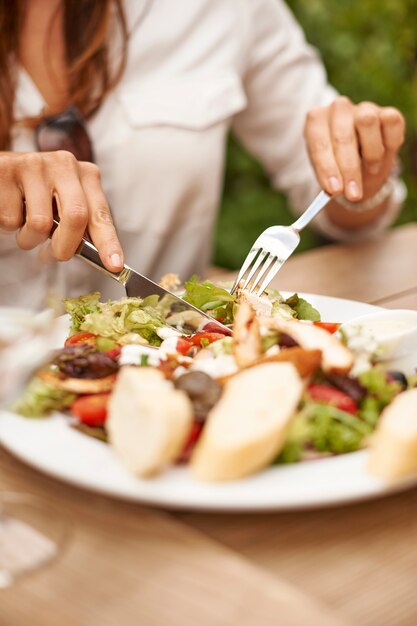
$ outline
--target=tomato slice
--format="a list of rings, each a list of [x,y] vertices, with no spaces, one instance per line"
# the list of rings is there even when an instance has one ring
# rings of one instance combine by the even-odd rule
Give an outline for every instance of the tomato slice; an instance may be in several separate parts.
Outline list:
[[[312,384],[307,387],[307,392],[312,400],[326,404],[332,405],[343,411],[354,414],[358,412],[358,407],[355,401],[345,393],[337,389],[324,384]]]
[[[100,394],[87,395],[81,396],[75,400],[71,406],[72,413],[83,423],[90,426],[100,426],[105,423],[107,416],[107,407],[110,394],[108,393],[98,393]]]
[[[89,332],[79,332],[67,338],[65,342],[65,347],[75,345],[79,345],[84,344],[94,346],[96,346],[97,335]]]
[[[202,331],[188,338],[192,345],[203,347],[202,340],[209,342],[207,343],[212,343],[219,340],[224,339],[225,335],[223,333],[215,332],[210,332]]]
[[[314,325],[319,327],[325,330],[331,334],[334,334],[338,329],[341,325],[340,323],[322,322],[314,322]]]
[[[182,337],[179,337],[177,341],[176,348],[177,352],[178,352],[183,355],[187,355],[193,344],[186,338]]]

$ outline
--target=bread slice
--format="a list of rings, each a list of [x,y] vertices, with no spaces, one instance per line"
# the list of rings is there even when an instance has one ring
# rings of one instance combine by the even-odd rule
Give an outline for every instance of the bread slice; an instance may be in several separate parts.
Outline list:
[[[167,380],[159,370],[147,367],[122,367],[109,404],[109,415],[106,425],[109,435],[109,441],[124,464],[129,470],[140,476],[149,476],[156,473],[175,460],[182,449],[191,428],[193,420],[193,408],[188,396],[182,391],[176,390],[172,382]]]
[[[289,363],[268,363],[242,371],[226,383],[221,399],[210,413],[201,438],[196,447],[191,459],[191,471],[197,479],[209,481],[234,480],[253,473],[268,465],[277,455],[284,442],[288,426],[295,412],[303,391],[303,383],[294,366]]]
[[[347,374],[353,366],[353,353],[335,337],[323,329],[312,324],[303,323],[296,320],[284,320],[272,317],[260,318],[260,323],[270,329],[290,335],[302,348],[309,350],[321,350],[322,354],[322,367],[324,371],[334,373]]]
[[[368,469],[373,474],[388,480],[397,478],[417,471],[417,387],[399,394],[389,406],[384,409],[375,433],[370,442],[370,449]]]

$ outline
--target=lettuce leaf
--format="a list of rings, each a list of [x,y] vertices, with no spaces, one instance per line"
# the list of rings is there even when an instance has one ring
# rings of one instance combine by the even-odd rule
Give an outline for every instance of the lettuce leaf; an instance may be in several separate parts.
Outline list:
[[[31,380],[21,396],[11,408],[12,411],[26,417],[35,418],[46,416],[54,411],[65,410],[70,406],[77,396],[65,390],[58,389],[45,383],[39,378],[36,377]]]
[[[71,321],[70,333],[73,334],[79,332],[86,315],[95,312],[99,311],[100,297],[100,292],[95,292],[75,298],[69,299],[64,299],[63,302],[66,312],[70,315]]]
[[[396,381],[391,381],[387,379],[386,372],[382,369],[375,367],[360,374],[358,378],[361,385],[366,388],[368,395],[361,401],[359,413],[361,418],[369,424],[374,427],[376,424],[382,411],[387,405],[391,403],[395,396],[402,391],[402,387],[400,383]]]
[[[204,312],[209,312],[212,316],[222,320],[225,323],[233,323],[234,306],[236,302],[236,297],[232,295],[225,289],[217,286],[209,280],[199,282],[198,276],[194,275],[190,280],[185,283],[185,293],[183,299]]]
[[[300,320],[318,321],[322,320],[320,314],[309,302],[304,299],[299,297],[298,294],[294,294],[288,298],[284,302],[284,304],[291,308],[295,313],[295,317]]]
[[[315,450],[321,453],[342,454],[358,450],[362,447],[365,439],[374,430],[372,425],[351,414],[340,410],[333,406],[310,402],[306,402],[304,406],[295,418],[287,436],[284,446],[276,462],[281,463],[290,463],[302,460],[303,454],[306,450]]]
[[[99,303],[99,294],[89,294],[91,295],[64,301],[65,307],[72,320],[71,328],[80,331],[90,332],[117,342],[122,341],[126,335],[137,335],[152,345],[160,346],[161,340],[156,330],[167,325],[161,313],[157,308],[158,302],[158,296],[151,296],[146,299],[126,297],[114,301],[110,300],[106,303]]]

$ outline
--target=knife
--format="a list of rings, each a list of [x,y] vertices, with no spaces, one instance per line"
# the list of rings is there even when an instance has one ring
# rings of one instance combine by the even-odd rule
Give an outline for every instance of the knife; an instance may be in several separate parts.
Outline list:
[[[156,294],[164,304],[170,316],[165,320],[168,325],[178,330],[174,322],[181,313],[182,322],[185,317],[185,328],[180,327],[183,334],[191,334],[198,329],[202,329],[206,323],[214,324],[221,333],[231,335],[230,329],[196,307],[137,272],[126,264],[120,272],[110,272],[101,261],[97,248],[83,236],[75,254],[94,267],[124,286],[127,296],[144,298]],[[54,224],[51,235],[59,224],[58,220],[54,218]]]

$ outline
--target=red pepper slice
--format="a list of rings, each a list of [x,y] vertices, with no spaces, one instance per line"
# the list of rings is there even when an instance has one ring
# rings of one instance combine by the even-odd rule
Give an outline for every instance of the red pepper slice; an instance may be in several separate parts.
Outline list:
[[[337,408],[343,411],[354,414],[358,412],[358,407],[355,401],[349,396],[343,392],[337,389],[324,384],[312,384],[307,387],[307,392],[312,400],[318,402],[335,406]]]
[[[340,323],[322,322],[314,322],[314,325],[321,328],[325,330],[331,334],[334,334],[338,329],[341,325]]]

